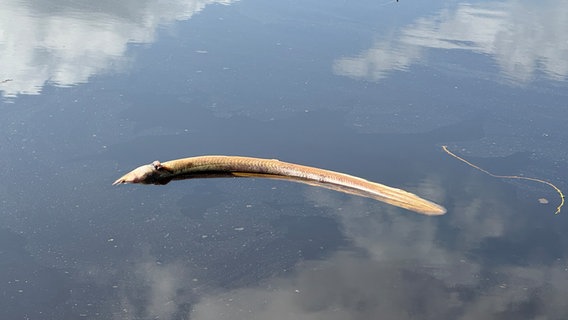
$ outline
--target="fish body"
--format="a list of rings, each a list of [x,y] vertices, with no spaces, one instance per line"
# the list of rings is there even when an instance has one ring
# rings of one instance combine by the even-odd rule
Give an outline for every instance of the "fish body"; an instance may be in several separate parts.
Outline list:
[[[166,184],[173,180],[179,180],[199,178],[234,177],[265,178],[293,181],[374,199],[426,215],[443,215],[447,210],[441,206],[407,191],[391,187],[350,175],[329,170],[280,161],[275,159],[269,159],[235,156],[213,156],[202,156],[173,160],[162,163],[156,160],[151,164],[141,166],[126,174],[115,181],[113,185],[128,183],[153,184],[161,185]]]

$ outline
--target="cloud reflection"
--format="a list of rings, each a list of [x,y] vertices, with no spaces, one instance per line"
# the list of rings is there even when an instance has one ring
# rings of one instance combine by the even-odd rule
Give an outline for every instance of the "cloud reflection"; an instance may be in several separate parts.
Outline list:
[[[182,0],[165,2],[153,0],[135,1],[124,1],[119,4],[84,1],[79,1],[60,3],[52,1],[48,4],[40,5],[32,1],[6,0],[0,2],[0,57],[0,81],[12,79],[0,84],[0,91],[7,97],[13,97],[19,94],[39,94],[47,81],[59,86],[69,86],[88,81],[89,77],[106,72],[119,70],[127,65],[128,61],[126,54],[129,43],[149,43],[154,41],[157,26],[179,20],[185,20],[202,10],[206,5],[215,3],[230,4],[234,0]]]
[[[198,320],[221,319],[371,319],[381,315],[381,319],[467,319],[566,318],[568,311],[560,300],[568,293],[567,260],[559,259],[551,263],[526,261],[523,266],[491,261],[475,253],[483,244],[497,237],[515,238],[515,234],[528,232],[524,228],[531,223],[505,223],[518,218],[510,207],[491,199],[496,190],[472,190],[472,200],[462,200],[446,217],[459,235],[452,241],[440,219],[426,219],[389,208],[387,213],[365,215],[360,213],[374,211],[358,199],[347,203],[332,200],[325,194],[310,189],[309,198],[320,206],[328,206],[330,210],[338,210],[338,217],[342,222],[345,234],[363,251],[348,252],[338,251],[326,260],[304,262],[297,266],[296,273],[290,276],[271,279],[261,285],[228,291],[203,297],[194,307],[188,318]],[[490,200],[480,202],[473,194]]]
[[[133,281],[123,283],[124,287],[118,286],[121,292],[119,295],[119,303],[114,304],[114,319],[174,319],[184,303],[191,299],[191,294],[184,294],[184,289],[192,285],[192,280],[191,273],[187,266],[182,262],[159,263],[155,258],[145,253],[139,262],[132,267],[134,271],[128,278]],[[139,302],[144,300],[144,304]]]
[[[373,47],[353,57],[346,57],[336,60],[333,67],[336,74],[359,78],[378,80],[385,77],[391,70],[403,70],[425,58],[427,49],[464,50],[492,56],[506,76],[516,82],[531,81],[537,71],[543,72],[549,79],[562,80],[568,75],[568,60],[563,57],[568,56],[568,34],[559,31],[568,29],[568,22],[564,14],[568,9],[568,3],[560,1],[531,2],[510,1],[505,3],[459,4],[455,9],[443,10],[435,16],[419,19],[413,24],[403,29],[396,38],[376,43]]]

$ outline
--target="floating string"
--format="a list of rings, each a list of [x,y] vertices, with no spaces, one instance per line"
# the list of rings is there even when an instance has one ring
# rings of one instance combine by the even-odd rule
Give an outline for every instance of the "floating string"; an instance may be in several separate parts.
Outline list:
[[[553,188],[559,194],[561,201],[556,210],[555,214],[559,214],[563,205],[565,201],[565,197],[563,193],[560,189],[550,182],[543,180],[535,178],[519,176],[511,175],[497,175],[490,172],[476,165],[475,165],[459,156],[458,156],[450,151],[447,146],[443,145],[442,148],[446,153],[455,158],[480,171],[488,175],[496,178],[507,179],[517,179],[524,180],[533,181],[545,184]]]

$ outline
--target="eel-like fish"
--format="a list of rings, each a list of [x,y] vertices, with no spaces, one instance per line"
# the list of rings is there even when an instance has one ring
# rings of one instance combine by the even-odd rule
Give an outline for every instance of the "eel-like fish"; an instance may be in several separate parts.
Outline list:
[[[173,180],[200,178],[233,177],[266,178],[293,181],[321,187],[347,193],[370,198],[426,215],[441,215],[446,213],[446,208],[406,191],[366,180],[358,177],[323,169],[284,162],[274,159],[268,159],[234,156],[214,156],[200,156],[173,160],[162,163],[156,160],[151,164],[141,166],[126,174],[115,181],[113,185],[132,183],[164,185]]]

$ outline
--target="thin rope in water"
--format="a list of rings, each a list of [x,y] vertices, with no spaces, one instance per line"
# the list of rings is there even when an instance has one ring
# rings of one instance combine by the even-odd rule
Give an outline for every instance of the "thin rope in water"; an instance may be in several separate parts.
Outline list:
[[[442,148],[446,153],[455,158],[480,171],[488,175],[496,178],[507,179],[516,179],[532,181],[542,183],[548,185],[554,189],[559,194],[561,201],[556,210],[555,214],[560,214],[561,209],[565,202],[565,197],[563,193],[560,189],[550,182],[543,180],[535,178],[519,176],[511,175],[497,175],[490,172],[478,166],[451,152],[445,144]]]
[[[383,6],[389,5],[395,3],[399,1],[396,0],[390,0],[392,1],[385,2],[378,4],[378,5],[382,7]]]

